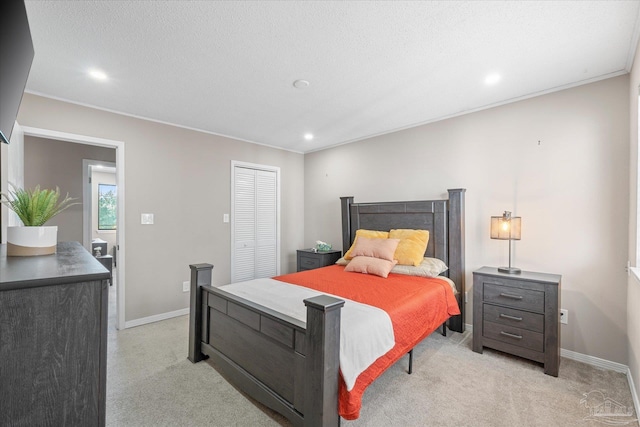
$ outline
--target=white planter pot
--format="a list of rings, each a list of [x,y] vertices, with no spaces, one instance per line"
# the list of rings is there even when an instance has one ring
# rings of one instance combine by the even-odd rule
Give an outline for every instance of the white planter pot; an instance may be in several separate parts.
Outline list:
[[[7,256],[32,256],[56,254],[57,236],[58,226],[41,226],[37,227],[29,226],[18,226],[14,227],[8,227],[7,232]]]

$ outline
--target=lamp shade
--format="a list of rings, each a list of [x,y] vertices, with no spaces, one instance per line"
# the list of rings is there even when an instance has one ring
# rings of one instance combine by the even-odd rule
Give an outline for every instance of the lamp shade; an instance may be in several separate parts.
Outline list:
[[[503,216],[491,216],[491,239],[510,240],[521,240],[521,217],[512,217],[511,212],[505,211]]]

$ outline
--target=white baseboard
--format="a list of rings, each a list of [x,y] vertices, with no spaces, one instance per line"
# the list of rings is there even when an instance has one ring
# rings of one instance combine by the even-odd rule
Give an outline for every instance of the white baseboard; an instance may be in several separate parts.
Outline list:
[[[630,371],[627,365],[622,364],[603,359],[564,349],[561,349],[561,356],[569,359],[585,363],[593,366],[618,372],[626,374]]]
[[[564,349],[561,349],[561,357],[563,357],[581,362],[597,367],[610,370],[617,372],[624,373],[627,377],[634,406],[635,406],[635,413],[640,415],[640,404],[631,372],[628,366],[623,364],[595,357]]]
[[[592,356],[587,355],[573,351],[561,349],[561,357],[585,363],[597,367],[625,374],[627,377],[635,409],[635,414],[640,414],[640,401],[636,390],[631,372],[628,366],[626,365]],[[473,331],[473,324],[465,324],[465,330]]]
[[[640,402],[638,394],[637,394],[632,375],[630,369],[628,369],[627,374],[627,376],[629,384],[631,391],[633,401],[635,408],[635,412],[637,417],[640,417]]]
[[[189,314],[189,308],[186,308],[174,311],[137,319],[125,322],[125,329],[142,325],[155,322],[185,315]]]

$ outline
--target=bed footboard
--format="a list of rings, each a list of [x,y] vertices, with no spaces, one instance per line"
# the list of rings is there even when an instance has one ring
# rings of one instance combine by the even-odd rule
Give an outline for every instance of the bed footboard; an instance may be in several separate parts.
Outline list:
[[[307,310],[307,324],[211,286],[212,264],[195,264],[191,267],[191,297],[189,327],[189,360],[195,363],[209,357],[211,361],[225,377],[255,399],[288,418],[296,426],[339,426],[338,402],[340,322],[341,308],[344,304],[343,300],[323,295],[304,300]]]

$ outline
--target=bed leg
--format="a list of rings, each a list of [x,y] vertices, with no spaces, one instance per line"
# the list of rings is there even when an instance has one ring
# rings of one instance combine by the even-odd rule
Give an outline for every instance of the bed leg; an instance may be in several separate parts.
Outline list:
[[[409,361],[408,374],[412,374],[413,362],[413,349],[411,349],[408,353],[409,357]]]
[[[325,295],[321,295],[303,300],[307,308],[305,371],[304,388],[304,427],[334,427],[339,425],[340,419],[338,412],[339,353],[340,347],[340,327],[341,309],[344,304],[343,300]]]
[[[202,300],[202,290],[199,288],[204,285],[210,286],[211,282],[213,265],[209,264],[195,264],[190,265],[191,273],[189,330],[189,341],[188,358],[193,364],[206,358],[201,351],[202,334],[204,329],[206,331],[207,326],[203,324],[203,315],[206,319],[206,313],[203,313]]]
[[[442,325],[442,330],[441,334],[446,337],[447,335],[446,320]]]

